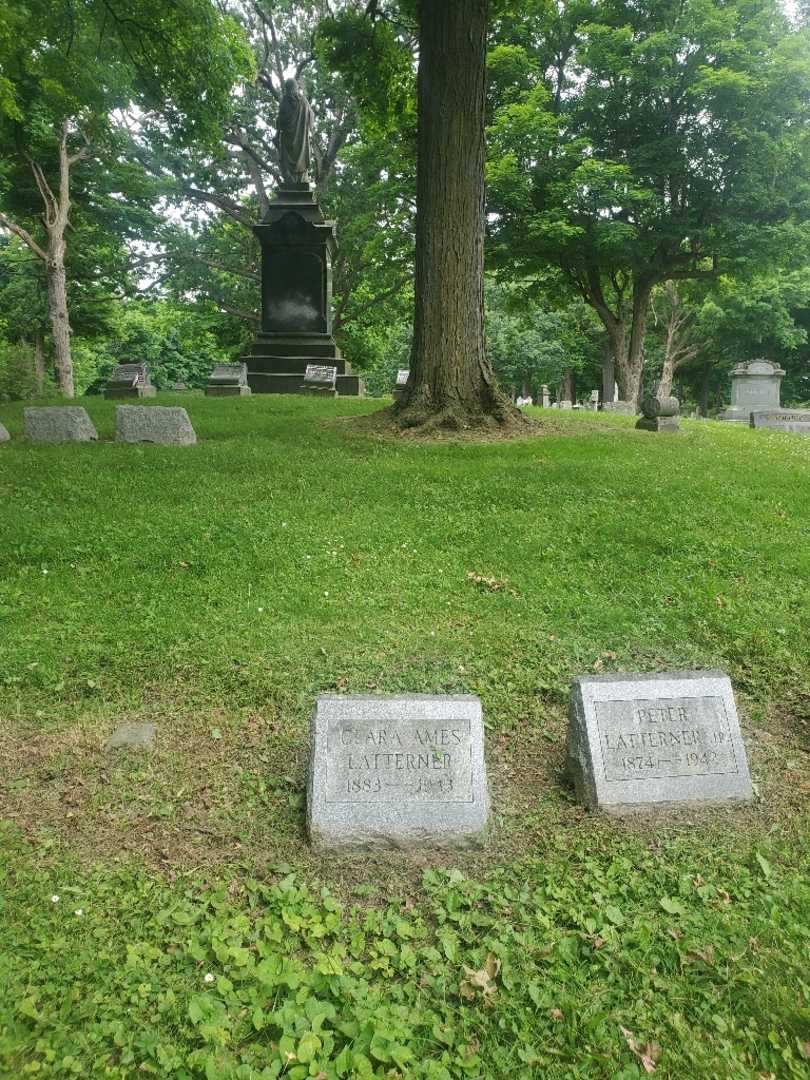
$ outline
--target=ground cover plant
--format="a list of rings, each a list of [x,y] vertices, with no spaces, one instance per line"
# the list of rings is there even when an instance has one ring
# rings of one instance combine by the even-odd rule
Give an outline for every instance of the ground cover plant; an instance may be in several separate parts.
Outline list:
[[[58,1077],[477,1077],[804,1077],[810,1060],[808,832],[809,754],[810,444],[798,438],[687,420],[676,438],[634,431],[631,418],[540,413],[533,435],[508,442],[403,441],[358,434],[350,420],[378,408],[377,402],[267,397],[236,401],[161,395],[158,402],[188,407],[201,442],[191,449],[113,444],[114,403],[87,399],[100,444],[34,447],[21,439],[21,405],[0,406],[14,441],[0,449],[0,812],[3,855],[0,861],[0,1075]],[[493,836],[481,855],[325,859],[309,851],[302,830],[308,715],[317,692],[473,692],[483,700],[493,804]],[[722,666],[736,687],[758,797],[752,807],[613,822],[583,813],[563,777],[566,697],[573,673]],[[156,750],[104,752],[103,741],[123,719],[157,724]]]

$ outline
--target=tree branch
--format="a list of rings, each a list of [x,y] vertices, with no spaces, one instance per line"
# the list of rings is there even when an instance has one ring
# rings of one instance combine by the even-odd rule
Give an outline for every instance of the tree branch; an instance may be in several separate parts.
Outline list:
[[[0,225],[10,232],[16,235],[42,260],[47,262],[48,256],[46,252],[33,238],[29,232],[7,217],[4,213],[0,212]]]

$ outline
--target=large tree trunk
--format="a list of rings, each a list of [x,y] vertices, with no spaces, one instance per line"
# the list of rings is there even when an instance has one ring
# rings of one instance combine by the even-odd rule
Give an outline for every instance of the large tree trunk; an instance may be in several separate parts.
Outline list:
[[[454,428],[496,423],[523,423],[520,414],[498,387],[485,353],[483,279],[484,201],[484,107],[487,0],[420,0],[420,57],[418,81],[418,110],[417,197],[414,330],[408,386],[393,410],[402,426],[430,425]]]
[[[613,403],[615,399],[615,364],[611,341],[608,339],[605,343],[603,354],[602,371],[602,390],[601,399],[602,403]]]
[[[57,383],[62,394],[68,397],[75,397],[70,337],[70,329],[67,298],[64,258],[65,252],[64,237],[49,229],[48,261],[46,265],[47,273],[48,299]]]

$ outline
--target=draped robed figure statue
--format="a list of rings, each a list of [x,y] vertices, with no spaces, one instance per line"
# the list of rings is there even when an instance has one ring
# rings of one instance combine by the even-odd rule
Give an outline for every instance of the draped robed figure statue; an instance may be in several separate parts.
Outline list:
[[[294,78],[290,78],[285,81],[278,116],[275,143],[278,152],[280,169],[284,182],[291,185],[310,182],[309,169],[312,156],[311,141],[314,128],[314,116],[311,106]]]

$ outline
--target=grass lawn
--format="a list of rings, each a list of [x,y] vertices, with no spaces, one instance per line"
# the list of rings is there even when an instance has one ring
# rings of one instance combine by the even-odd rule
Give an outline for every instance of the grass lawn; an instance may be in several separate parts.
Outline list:
[[[635,431],[629,417],[540,412],[537,436],[503,443],[397,442],[357,434],[345,419],[380,407],[372,401],[284,397],[210,399],[185,393],[157,399],[188,408],[201,442],[188,449],[113,444],[114,402],[83,400],[100,433],[99,445],[34,446],[21,439],[21,406],[0,406],[0,419],[15,437],[0,455],[0,1076],[238,1080],[275,1077],[528,1078],[778,1078],[810,1075],[810,439],[687,420],[676,437]],[[478,854],[326,858],[310,852],[302,829],[309,714],[316,694],[324,692],[476,692],[484,707],[494,820],[489,845]],[[567,693],[577,672],[722,667],[734,682],[757,796],[753,806],[615,821],[583,812],[563,776]],[[157,724],[156,750],[104,752],[104,739],[125,719]]]

